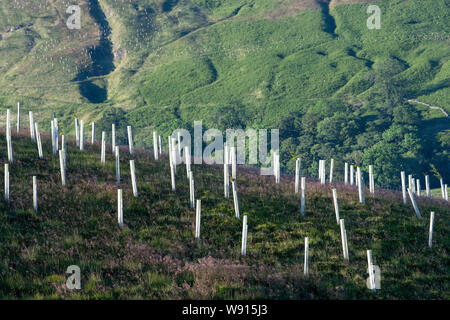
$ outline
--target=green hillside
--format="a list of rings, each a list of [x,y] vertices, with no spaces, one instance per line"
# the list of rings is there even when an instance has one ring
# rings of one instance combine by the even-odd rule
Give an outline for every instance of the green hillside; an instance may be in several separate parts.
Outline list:
[[[318,160],[334,158],[363,165],[376,164],[379,184],[393,189],[399,182],[391,179],[399,169],[419,175],[430,173],[430,164],[434,164],[445,178],[450,176],[450,121],[441,111],[404,100],[413,99],[450,111],[450,68],[449,55],[450,6],[447,0],[386,0],[372,1],[284,0],[132,0],[128,1],[108,0],[78,1],[82,9],[82,30],[69,30],[65,27],[67,2],[60,0],[47,1],[39,5],[30,0],[17,0],[0,3],[0,51],[0,106],[9,107],[21,100],[24,110],[33,109],[44,119],[55,111],[71,131],[73,116],[83,114],[86,121],[95,120],[106,129],[113,119],[118,123],[131,123],[135,129],[137,145],[148,146],[154,129],[166,136],[177,128],[191,129],[194,120],[202,120],[205,127],[223,130],[230,127],[257,128],[280,128],[283,171],[292,172],[291,153],[303,158],[311,176],[318,169],[314,167]],[[366,27],[368,2],[381,8],[381,30],[370,30]]]
[[[135,160],[139,197],[134,199],[131,187],[127,146],[120,147],[121,184],[115,182],[115,162],[108,144],[106,163],[101,165],[99,145],[87,143],[85,152],[79,151],[72,140],[68,141],[67,180],[66,188],[61,186],[59,160],[51,154],[51,142],[43,136],[44,159],[39,160],[36,147],[25,130],[19,135],[13,132],[14,163],[10,165],[10,202],[0,201],[0,299],[313,299],[450,299],[448,273],[450,237],[450,206],[444,200],[420,198],[418,204],[424,220],[417,218],[410,203],[403,205],[400,193],[377,189],[373,197],[366,191],[366,204],[359,204],[356,188],[336,182],[341,217],[345,220],[349,250],[349,264],[343,261],[340,231],[336,223],[330,185],[321,186],[314,178],[307,181],[305,217],[301,215],[299,196],[294,194],[293,176],[283,175],[279,186],[275,184],[273,177],[260,176],[256,170],[239,166],[236,183],[241,214],[248,216],[248,236],[247,257],[240,256],[242,222],[235,217],[232,200],[226,200],[223,195],[223,170],[221,166],[193,165],[195,184],[195,198],[202,200],[201,240],[194,240],[195,211],[189,208],[189,187],[184,166],[179,166],[176,177],[177,193],[171,192],[169,162],[165,155],[157,162],[150,151],[136,150]],[[366,288],[367,249],[372,250],[374,262],[381,269],[381,289],[374,293]],[[66,289],[66,268],[77,264],[81,270],[81,290]],[[120,229],[117,223],[117,188],[124,189],[124,226]],[[303,277],[304,237],[309,237],[309,279]],[[427,246],[430,210],[436,213],[432,250]],[[32,206],[32,176],[37,176],[38,194],[38,212]],[[5,162],[7,158],[5,135],[0,134],[0,155]],[[2,164],[0,174],[5,174]]]

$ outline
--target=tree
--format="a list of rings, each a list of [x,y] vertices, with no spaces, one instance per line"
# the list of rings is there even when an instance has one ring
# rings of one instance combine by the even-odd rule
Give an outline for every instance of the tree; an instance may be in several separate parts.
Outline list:
[[[302,131],[302,116],[300,113],[296,112],[292,112],[281,120],[279,125],[280,133],[280,139],[286,139],[292,137],[297,137],[301,135]]]
[[[419,113],[416,108],[409,104],[410,103],[402,104],[404,103],[399,103],[393,110],[393,122],[402,124],[411,125],[417,124],[419,120]]]
[[[242,115],[239,107],[233,106],[222,106],[217,109],[217,111],[212,113],[213,117],[211,120],[211,123],[214,123],[219,130],[226,131],[227,129],[240,128],[245,128],[245,124],[242,120]]]
[[[389,187],[398,186],[400,182],[400,171],[404,169],[404,162],[398,145],[394,143],[389,143],[385,141],[380,141],[371,147],[365,150],[363,154],[363,161],[364,167],[368,167],[368,165],[374,165],[375,170],[374,173],[375,181],[383,187]]]
[[[392,114],[393,108],[402,102],[403,97],[403,93],[401,89],[397,84],[395,80],[396,75],[405,70],[405,67],[403,63],[397,59],[393,58],[388,58],[373,65],[373,72],[371,76],[374,86],[374,92],[380,103],[380,107],[388,114]]]

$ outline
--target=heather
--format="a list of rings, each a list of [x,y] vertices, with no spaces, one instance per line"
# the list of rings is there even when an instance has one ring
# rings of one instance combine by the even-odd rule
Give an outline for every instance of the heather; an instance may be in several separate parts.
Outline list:
[[[157,162],[150,150],[136,149],[135,158],[139,197],[133,198],[130,175],[128,147],[121,146],[121,182],[119,186],[115,183],[115,165],[110,146],[107,146],[106,165],[101,165],[99,142],[92,146],[88,141],[84,152],[79,151],[72,140],[68,139],[67,186],[61,187],[58,157],[51,155],[51,144],[48,137],[43,137],[44,159],[39,161],[36,145],[24,130],[18,135],[13,131],[14,164],[10,164],[10,204],[0,201],[0,298],[5,299],[308,299],[450,299],[448,274],[450,237],[449,204],[443,200],[419,198],[418,203],[424,219],[419,221],[410,204],[404,205],[399,192],[377,189],[372,197],[366,189],[366,204],[359,204],[357,189],[338,182],[334,184],[338,194],[341,218],[345,219],[348,236],[350,264],[343,261],[339,228],[336,224],[330,185],[323,186],[313,178],[307,179],[305,216],[300,215],[300,197],[295,194],[293,176],[282,175],[280,184],[276,186],[273,176],[259,176],[259,170],[238,166],[237,185],[241,215],[248,215],[248,240],[247,257],[240,256],[242,222],[235,218],[232,201],[223,197],[223,166],[193,165],[196,199],[202,199],[201,240],[194,240],[195,211],[189,208],[189,186],[184,165],[179,165],[176,177],[177,193],[171,191],[169,161],[165,155]],[[381,289],[374,293],[366,288],[368,248],[373,251],[374,263],[381,268]],[[77,264],[81,269],[81,290],[66,289],[66,268]],[[117,224],[117,187],[124,189],[124,225],[122,229]],[[303,252],[305,235],[310,239],[310,275],[307,280],[303,275]],[[433,248],[427,248],[429,211],[436,211]],[[32,175],[38,176],[38,213],[32,209]],[[3,131],[0,135],[0,153],[6,162],[6,140]]]

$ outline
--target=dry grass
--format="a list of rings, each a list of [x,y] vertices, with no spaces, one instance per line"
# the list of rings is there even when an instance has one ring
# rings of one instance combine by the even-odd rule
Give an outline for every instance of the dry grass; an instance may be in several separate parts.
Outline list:
[[[292,0],[288,1],[279,2],[278,6],[275,10],[271,12],[266,14],[266,18],[273,20],[279,19],[284,17],[293,16],[303,11],[308,10],[320,8],[320,5],[317,0]]]

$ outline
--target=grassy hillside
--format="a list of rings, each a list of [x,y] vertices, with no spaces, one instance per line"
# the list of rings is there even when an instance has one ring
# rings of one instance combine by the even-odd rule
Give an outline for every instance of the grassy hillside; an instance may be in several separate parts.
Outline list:
[[[113,47],[115,71],[105,75],[108,80],[96,79],[108,87],[108,103],[131,108],[142,105],[157,107],[164,105],[208,106],[212,107],[223,104],[240,104],[248,108],[269,107],[288,114],[289,101],[295,101],[295,110],[312,99],[353,96],[364,98],[363,93],[371,86],[363,77],[379,59],[394,56],[404,61],[409,68],[400,76],[410,98],[418,98],[448,108],[448,45],[446,47],[449,9],[445,1],[384,1],[266,0],[183,1],[141,0],[126,1],[104,0],[79,1],[82,11],[82,30],[69,30],[65,27],[67,2],[60,0],[49,1],[39,5],[27,0],[1,3],[2,52],[9,52],[1,60],[2,71],[8,73],[1,78],[7,86],[2,89],[2,95],[21,97],[40,97],[60,99],[68,103],[87,102],[78,91],[78,83],[71,83],[81,71],[95,64],[92,46],[101,46],[98,31],[104,29],[103,23],[107,23],[111,33],[106,35]],[[382,30],[367,30],[367,2],[376,2],[382,9]],[[99,18],[104,13],[106,19]]]
[[[166,136],[177,128],[191,129],[194,120],[202,120],[205,128],[279,128],[282,136],[282,169],[292,172],[291,153],[302,157],[313,173],[318,159],[335,157],[351,163],[368,165],[376,162],[381,169],[379,182],[392,189],[398,183],[388,178],[399,168],[418,175],[427,174],[433,163],[444,177],[450,176],[450,120],[437,110],[431,110],[423,105],[406,103],[403,99],[414,99],[441,107],[449,112],[450,49],[448,45],[450,13],[448,0],[332,0],[181,0],[100,0],[78,1],[82,9],[82,30],[68,30],[65,26],[67,1],[53,0],[39,6],[28,0],[2,2],[0,12],[1,51],[0,64],[0,104],[6,107],[21,101],[25,109],[38,110],[43,119],[57,111],[58,118],[69,124],[75,115],[82,115],[86,121],[96,120],[102,128],[109,126],[111,118],[119,124],[131,123],[135,129],[137,145],[148,146],[154,128]],[[369,30],[366,25],[368,3],[381,7],[381,30]],[[391,153],[397,156],[391,161]]]
[[[28,97],[42,99],[48,104],[57,99],[58,103],[71,102],[81,102],[78,85],[70,83],[76,76],[79,71],[86,67],[90,63],[89,48],[98,44],[98,29],[88,11],[88,3],[84,1],[78,1],[82,9],[83,25],[83,30],[69,30],[66,26],[66,22],[69,16],[65,12],[69,5],[66,1],[59,0],[39,2],[28,0],[7,1],[0,4],[0,47],[2,54],[0,61],[2,95],[7,97],[11,95],[16,99]],[[34,105],[39,105],[39,101]]]
[[[366,205],[359,204],[357,189],[336,183],[341,216],[345,221],[348,235],[350,264],[343,262],[339,227],[336,223],[331,194],[331,185],[321,186],[314,179],[307,180],[306,203],[306,216],[301,216],[299,197],[293,193],[292,176],[282,175],[281,185],[275,185],[273,177],[261,177],[256,170],[238,167],[237,187],[241,214],[248,214],[248,256],[240,257],[241,222],[235,218],[232,201],[223,198],[223,172],[220,166],[193,165],[196,198],[202,200],[201,241],[194,240],[195,211],[189,209],[188,188],[185,168],[180,166],[176,177],[177,193],[171,193],[168,160],[164,155],[160,161],[154,161],[152,152],[138,149],[135,155],[139,198],[132,197],[127,147],[121,147],[121,184],[116,186],[114,161],[108,145],[106,164],[101,165],[99,145],[87,145],[87,150],[81,153],[71,140],[68,145],[67,186],[61,187],[58,158],[51,156],[51,143],[44,137],[44,160],[38,160],[36,144],[31,142],[25,130],[20,136],[13,134],[14,163],[10,167],[11,203],[0,202],[0,298],[111,299],[330,299],[450,299],[448,275],[450,236],[450,206],[442,200],[419,198],[418,203],[424,219],[419,221],[410,204],[403,205],[400,194],[378,189],[372,198],[366,189]],[[367,248],[373,251],[374,263],[381,268],[381,290],[373,294],[366,288]],[[71,264],[81,267],[82,289],[77,292],[65,288],[66,270]],[[124,188],[124,226],[121,230],[117,224],[117,187]],[[310,238],[310,279],[303,278],[304,236]],[[427,247],[429,212],[436,211],[433,249]],[[38,213],[32,210],[32,175],[38,176]],[[6,161],[6,142],[3,132],[0,136],[0,156]]]

